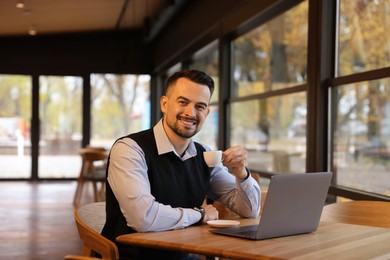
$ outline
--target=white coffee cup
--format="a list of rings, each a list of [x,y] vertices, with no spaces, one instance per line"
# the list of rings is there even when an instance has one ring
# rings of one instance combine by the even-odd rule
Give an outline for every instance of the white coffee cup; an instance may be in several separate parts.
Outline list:
[[[206,164],[210,167],[215,167],[221,164],[222,164],[222,152],[221,150],[218,150],[214,151],[206,151],[203,153]]]

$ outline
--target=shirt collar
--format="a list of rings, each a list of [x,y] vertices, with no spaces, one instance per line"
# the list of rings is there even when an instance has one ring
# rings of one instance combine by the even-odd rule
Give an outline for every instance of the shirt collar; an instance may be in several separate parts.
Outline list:
[[[154,126],[153,130],[158,152],[159,155],[171,152],[173,152],[180,158],[184,161],[184,160],[188,159],[197,155],[196,148],[194,143],[193,140],[191,140],[183,156],[181,157],[177,154],[172,143],[171,142],[165,132],[162,121],[164,119],[160,119],[160,121]]]

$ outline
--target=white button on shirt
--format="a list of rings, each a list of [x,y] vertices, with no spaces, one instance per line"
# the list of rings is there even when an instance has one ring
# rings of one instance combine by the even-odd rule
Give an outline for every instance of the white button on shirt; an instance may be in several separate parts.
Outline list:
[[[165,205],[158,202],[151,193],[148,177],[148,168],[145,159],[144,153],[140,146],[133,140],[129,138],[123,138],[115,143],[112,148],[110,154],[110,164],[108,172],[108,181],[113,192],[120,206],[122,213],[126,219],[128,226],[139,232],[160,231],[183,228],[198,222],[200,218],[200,213],[190,208],[173,208],[169,205]],[[211,174],[209,189],[206,196],[212,200],[218,200],[243,217],[257,217],[260,211],[260,205],[261,193],[257,182],[251,177],[243,181],[235,177],[229,173],[227,168],[223,166],[219,166],[214,168]],[[153,127],[157,147],[159,155],[174,151],[176,155],[184,161],[197,155],[195,144],[191,141],[184,155],[181,157],[176,153],[172,144],[166,135],[162,123],[162,119]],[[207,151],[211,149],[208,147],[204,146]]]

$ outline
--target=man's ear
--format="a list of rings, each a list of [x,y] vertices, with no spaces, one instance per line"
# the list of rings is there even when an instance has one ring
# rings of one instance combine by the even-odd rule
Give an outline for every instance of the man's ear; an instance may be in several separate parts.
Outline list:
[[[165,95],[161,97],[160,102],[160,107],[161,111],[165,114],[167,110],[168,100],[167,95],[166,97]]]

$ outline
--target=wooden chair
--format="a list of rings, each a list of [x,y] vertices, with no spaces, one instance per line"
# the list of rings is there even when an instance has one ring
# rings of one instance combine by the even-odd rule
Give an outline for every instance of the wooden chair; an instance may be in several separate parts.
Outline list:
[[[96,147],[87,147],[80,150],[80,154],[82,159],[82,165],[79,176],[77,182],[77,187],[75,192],[73,204],[77,208],[80,204],[84,187],[88,183],[92,183],[93,187],[94,201],[96,202],[104,200],[105,188],[105,168],[107,157],[107,153],[104,148]],[[98,187],[98,183],[100,183],[100,190]]]
[[[117,246],[111,241],[101,235],[101,232],[105,222],[106,218],[105,206],[105,202],[94,202],[82,206],[74,211],[74,216],[80,238],[83,240],[83,247],[82,251],[81,256],[73,255],[64,256],[66,260],[73,260],[94,259],[93,257],[96,253],[100,255],[103,259],[107,259],[114,260],[119,259],[119,254]]]
[[[354,224],[381,227],[390,228],[390,202],[378,201],[349,201],[347,202],[342,202],[330,204],[325,206],[321,217],[321,221],[330,222],[336,222]]]

